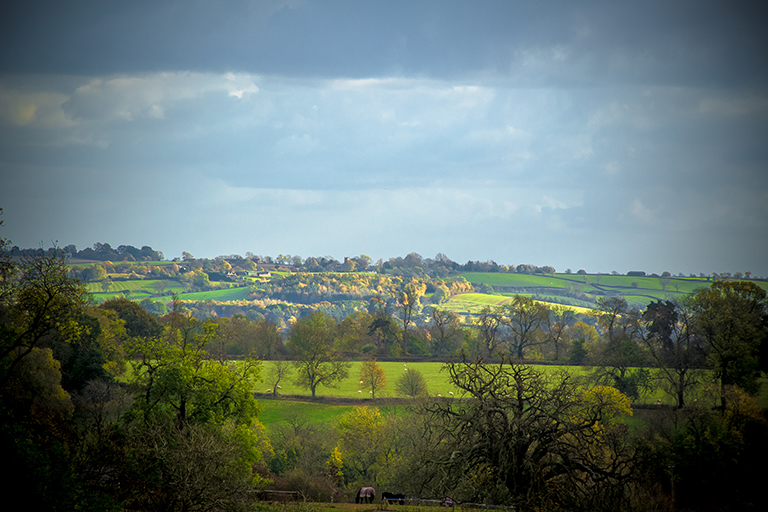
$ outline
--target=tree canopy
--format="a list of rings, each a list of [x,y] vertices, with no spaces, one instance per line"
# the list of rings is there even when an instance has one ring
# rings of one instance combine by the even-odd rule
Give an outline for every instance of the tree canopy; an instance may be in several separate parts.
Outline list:
[[[341,380],[347,377],[350,363],[344,361],[341,353],[338,349],[336,332],[337,326],[335,320],[319,311],[295,322],[290,331],[287,347],[290,355],[294,358],[294,365],[297,371],[296,384],[310,390],[312,397],[316,398],[316,391],[319,386],[333,387]]]

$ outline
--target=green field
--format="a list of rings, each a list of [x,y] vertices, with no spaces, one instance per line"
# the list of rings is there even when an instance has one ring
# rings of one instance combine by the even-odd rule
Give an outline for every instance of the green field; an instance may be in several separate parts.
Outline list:
[[[450,383],[446,371],[441,371],[444,363],[436,362],[405,362],[378,362],[387,375],[387,387],[377,392],[377,399],[390,397],[404,398],[396,392],[396,382],[402,374],[407,369],[420,371],[425,378],[430,396],[447,398],[459,396],[459,390]],[[319,387],[317,391],[317,397],[329,397],[345,399],[361,399],[361,403],[371,403],[376,401],[370,399],[370,392],[359,384],[359,373],[362,362],[353,362],[349,372],[349,376],[335,388]],[[555,365],[533,365],[550,375],[562,370],[577,376],[588,376],[592,371],[591,367]],[[291,367],[291,374],[280,382],[279,394],[296,396],[301,395],[310,397],[309,391],[296,385],[291,381],[295,376]],[[660,398],[664,401],[671,402],[660,389],[643,398],[640,402],[649,403],[655,402]],[[262,395],[270,391],[268,383],[262,381],[257,390]],[[267,376],[272,362],[265,360],[262,375]]]
[[[101,302],[115,297],[122,296],[132,300],[140,300],[154,295],[162,290],[164,295],[152,299],[168,303],[174,298],[171,293],[176,294],[180,300],[201,301],[207,300],[220,301],[245,300],[249,298],[250,294],[247,287],[241,287],[233,288],[231,283],[219,282],[210,283],[221,288],[202,292],[186,292],[186,286],[178,281],[173,279],[159,280],[149,280],[112,281],[107,283],[106,290],[103,282],[94,282],[86,283],[86,289],[95,302]]]
[[[258,418],[269,430],[277,424],[287,424],[295,418],[303,419],[310,422],[333,423],[337,418],[359,406],[369,406],[382,407],[384,411],[399,410],[399,406],[393,406],[387,402],[386,398],[405,398],[396,393],[396,381],[406,369],[420,371],[425,378],[430,396],[436,398],[439,394],[444,399],[459,398],[459,391],[449,383],[447,371],[442,371],[443,363],[437,362],[411,362],[404,364],[400,362],[378,362],[387,375],[387,387],[378,392],[375,400],[371,399],[367,389],[362,389],[359,383],[359,373],[362,362],[353,362],[347,379],[341,382],[337,388],[319,387],[317,393],[318,401],[312,401],[309,391],[292,383],[295,374],[292,366],[288,376],[281,381],[277,400],[272,397],[270,386],[265,380],[255,385],[256,396],[263,409]],[[578,377],[588,377],[593,370],[591,367],[548,365],[532,365],[549,374],[564,370]],[[672,405],[674,400],[663,392],[661,388],[657,388],[635,403],[642,404],[657,404]],[[768,379],[761,379],[761,391],[757,398],[760,406],[768,410]],[[272,361],[264,361],[261,373],[263,377],[268,376]],[[129,379],[129,373],[122,376],[121,381],[126,383]]]
[[[642,277],[596,274],[573,274],[535,275],[509,273],[488,273],[470,272],[461,275],[476,286],[486,284],[497,288],[496,292],[505,295],[535,295],[552,298],[565,304],[576,304],[584,307],[595,301],[598,296],[617,295],[626,299],[630,306],[644,308],[652,300],[672,300],[694,292],[698,289],[707,287],[713,282],[703,278],[679,277]],[[752,281],[756,284],[768,290],[768,281]]]
[[[404,404],[393,405],[387,401],[385,397],[397,397],[395,390],[395,382],[404,369],[402,362],[379,362],[387,374],[388,386],[384,391],[377,394],[377,399],[364,398],[353,400],[368,392],[356,393],[360,387],[357,376],[361,362],[354,362],[348,377],[337,389],[320,388],[317,394],[320,399],[316,402],[311,401],[309,392],[292,384],[289,377],[281,383],[280,394],[291,395],[290,399],[274,399],[264,392],[268,386],[262,382],[263,391],[257,394],[258,400],[263,409],[258,418],[270,432],[275,426],[288,424],[296,419],[306,422],[332,425],[344,414],[359,406],[370,407],[378,407],[386,414],[404,410]],[[430,394],[435,399],[439,393],[443,399],[459,398],[458,390],[448,383],[448,377],[445,371],[441,372],[442,363],[429,362],[427,363],[407,363],[406,367],[412,370],[419,370],[424,375]],[[534,365],[540,370],[550,374],[563,370],[580,377],[587,377],[592,371],[592,367],[582,367],[547,365]],[[675,401],[660,389],[656,388],[635,404],[647,404],[673,405]],[[762,385],[758,401],[763,408],[768,408],[768,379],[761,379]],[[644,423],[641,417],[624,419],[630,427]],[[265,362],[263,373],[268,372],[271,362]],[[337,399],[341,403],[333,403]],[[689,400],[695,397],[691,395]]]
[[[448,384],[447,372],[441,372],[443,363],[435,362],[403,363],[399,362],[378,362],[387,375],[387,387],[377,392],[377,398],[395,397],[399,396],[395,390],[397,380],[407,368],[418,369],[426,380],[430,395],[435,396],[439,394],[443,396],[450,396],[450,392],[457,392],[455,388]],[[353,362],[349,372],[349,376],[335,388],[319,387],[316,393],[318,397],[359,398],[365,399],[370,397],[369,390],[361,387],[358,376],[362,362]],[[309,395],[309,391],[293,384],[294,375],[292,373],[279,384],[283,387],[278,393],[289,395]],[[265,360],[262,375],[268,375],[271,362]],[[266,390],[269,386],[265,383],[262,387]]]
[[[329,424],[335,423],[339,417],[353,410],[357,405],[336,405],[295,400],[283,400],[266,398],[262,397],[258,400],[262,410],[258,417],[259,421],[265,425],[271,431],[275,426],[288,424],[295,420]]]
[[[457,295],[439,306],[439,308],[458,313],[479,315],[486,306],[497,306],[505,303],[511,300],[514,295],[529,296],[533,295],[524,293],[516,294],[509,293],[496,295],[492,295],[479,293],[467,293]],[[585,307],[567,305],[563,306],[579,313],[588,314],[592,309]],[[561,304],[550,302],[538,301],[551,307]]]

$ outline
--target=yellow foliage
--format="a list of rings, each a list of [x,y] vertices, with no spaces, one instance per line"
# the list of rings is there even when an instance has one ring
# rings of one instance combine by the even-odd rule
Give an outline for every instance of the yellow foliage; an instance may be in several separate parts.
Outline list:
[[[629,398],[618,390],[612,387],[606,386],[596,386],[588,390],[583,391],[581,396],[584,413],[588,414],[592,411],[599,410],[601,413],[600,419],[603,424],[609,424],[614,422],[619,416],[632,416],[631,402]]]
[[[342,472],[343,464],[342,455],[337,445],[332,450],[327,463],[329,470],[329,474],[338,479],[341,479],[343,476],[343,470]]]

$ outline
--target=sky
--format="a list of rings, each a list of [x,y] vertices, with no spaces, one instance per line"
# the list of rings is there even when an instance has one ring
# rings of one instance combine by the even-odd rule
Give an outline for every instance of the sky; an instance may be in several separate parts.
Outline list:
[[[556,271],[690,273],[745,272],[768,277],[768,11],[762,2],[726,1],[402,1],[30,0],[2,2],[0,21],[0,236],[21,247],[117,245],[150,246],[172,259],[185,251],[197,257],[243,254],[390,258],[415,252],[429,259],[440,252],[461,263],[471,260],[555,266]]]

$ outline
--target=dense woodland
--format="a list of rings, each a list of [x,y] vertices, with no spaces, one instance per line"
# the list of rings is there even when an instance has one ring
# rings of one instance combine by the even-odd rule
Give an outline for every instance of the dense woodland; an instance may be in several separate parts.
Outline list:
[[[768,361],[768,302],[765,290],[750,280],[719,278],[681,299],[652,301],[640,310],[617,295],[601,295],[587,313],[517,295],[466,318],[440,307],[449,297],[473,289],[445,256],[426,261],[415,255],[376,264],[363,256],[332,264],[346,266],[347,276],[320,272],[331,267],[327,259],[289,257],[200,260],[186,254],[180,261],[138,266],[132,249],[101,247],[111,259],[73,267],[71,257],[83,251],[15,251],[4,239],[0,261],[0,455],[12,472],[2,481],[6,490],[25,496],[26,507],[36,510],[240,510],[251,508],[255,489],[297,490],[309,501],[347,501],[362,484],[399,491],[414,497],[451,497],[460,501],[517,506],[520,510],[761,510],[766,506],[759,469],[768,455],[768,425],[757,398]],[[170,299],[164,310],[154,311],[122,296],[93,303],[85,285],[139,270],[188,281],[201,289],[210,285],[213,272],[250,291],[248,302],[263,301],[261,312],[278,305],[282,313],[273,317],[242,305],[215,306]],[[372,398],[333,425],[309,423],[297,417],[270,433],[259,421],[260,405],[253,391],[265,382],[275,390],[288,377],[311,396],[348,378],[359,379]],[[389,385],[410,404],[398,413],[370,404],[387,384],[377,360],[444,360],[446,375],[462,396],[428,397],[418,371],[407,372]],[[647,408],[632,407],[652,389],[662,389],[671,405]],[[248,272],[279,272],[278,266],[294,267],[277,279],[264,280]],[[579,374],[532,362],[579,366],[588,370]],[[351,359],[365,361],[359,375],[349,375]],[[518,272],[521,267],[497,266],[488,272]],[[529,266],[524,272],[554,273],[554,269]],[[148,261],[163,255],[142,247]]]

